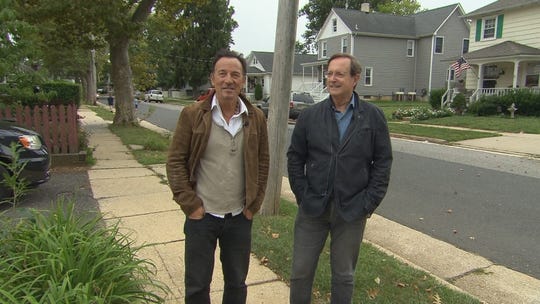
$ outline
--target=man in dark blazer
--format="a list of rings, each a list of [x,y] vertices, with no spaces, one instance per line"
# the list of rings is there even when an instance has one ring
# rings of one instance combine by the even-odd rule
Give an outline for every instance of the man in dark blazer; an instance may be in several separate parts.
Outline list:
[[[355,58],[348,54],[338,53],[328,60],[327,85],[330,97],[313,106],[302,111],[296,123],[288,153],[288,171],[289,181],[299,206],[295,224],[293,261],[291,279],[290,304],[311,303],[312,286],[318,260],[329,233],[331,237],[331,264],[332,272],[331,303],[352,303],[354,276],[366,221],[381,202],[386,193],[389,182],[392,160],[392,148],[387,123],[383,112],[377,107],[360,99],[354,89],[360,78],[361,66]]]

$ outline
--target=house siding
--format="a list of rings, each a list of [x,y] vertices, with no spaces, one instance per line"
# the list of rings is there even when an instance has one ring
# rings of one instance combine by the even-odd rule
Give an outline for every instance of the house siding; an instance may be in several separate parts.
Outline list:
[[[422,89],[429,91],[429,81],[431,64],[432,40],[432,36],[426,37],[417,40],[416,47],[417,51],[416,56],[416,79],[415,83],[416,85],[417,93],[421,93]]]
[[[453,16],[447,20],[441,28],[436,34],[436,36],[444,36],[443,54],[434,54],[434,58],[431,89],[447,88],[447,84],[446,80],[448,75],[448,71],[451,64],[457,60],[462,54],[463,39],[469,37],[469,29],[456,12],[455,11]]]
[[[326,19],[325,23],[322,28],[322,30],[318,35],[318,39],[324,39],[336,36],[340,36],[346,34],[350,34],[351,32],[342,20],[341,18],[340,18],[332,11],[328,18]],[[332,26],[332,21],[333,19],[337,19],[337,31],[335,32],[333,31]]]
[[[406,91],[413,90],[413,73],[415,61],[415,57],[407,57],[406,51],[407,49],[407,39],[388,38],[361,36],[356,36],[354,44],[354,55],[360,62],[362,66],[368,66],[373,68],[373,79],[372,86],[365,86],[363,75],[356,89],[360,95],[383,96],[390,96],[401,88]]]
[[[540,48],[540,36],[538,32],[540,28],[540,18],[537,17],[540,15],[540,5],[531,7],[504,12],[504,17],[502,37],[498,39],[476,41],[475,38],[478,24],[477,20],[481,20],[482,18],[476,19],[472,24],[470,39],[470,51],[473,51],[494,45],[509,40],[522,44],[537,48]]]

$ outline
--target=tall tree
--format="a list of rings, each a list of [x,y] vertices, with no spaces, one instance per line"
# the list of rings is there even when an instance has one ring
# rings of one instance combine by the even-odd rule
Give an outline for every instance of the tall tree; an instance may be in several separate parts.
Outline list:
[[[304,50],[312,53],[316,51],[315,38],[325,21],[332,8],[339,8],[360,9],[362,3],[369,3],[372,10],[384,13],[391,13],[403,15],[409,15],[417,12],[420,8],[420,6],[416,0],[309,0],[309,2],[300,9],[299,16],[306,16],[308,21],[306,25],[307,29],[302,36],[305,40],[304,46]],[[401,6],[403,6],[401,9],[397,9]]]
[[[169,10],[169,15],[162,14],[155,17],[164,18],[170,23],[174,20],[173,26],[167,31],[163,31],[168,27],[158,26],[159,32],[150,33],[151,44],[159,45],[155,50],[162,51],[159,62],[159,81],[178,88],[188,84],[193,88],[193,93],[197,94],[199,87],[208,82],[208,76],[211,70],[212,59],[217,50],[229,47],[232,43],[232,32],[237,26],[236,20],[231,19],[235,9],[229,6],[229,0],[215,0],[211,2],[187,5],[179,14]],[[163,21],[156,20],[152,22],[162,25]],[[174,13],[172,20],[170,13]]]
[[[103,9],[104,23],[107,31],[106,36],[106,40],[109,46],[112,77],[115,95],[115,106],[116,112],[113,121],[114,124],[121,125],[132,125],[136,124],[136,118],[134,114],[134,103],[132,73],[129,57],[129,49],[130,41],[142,32],[145,22],[150,14],[157,0],[125,1],[93,0]]]

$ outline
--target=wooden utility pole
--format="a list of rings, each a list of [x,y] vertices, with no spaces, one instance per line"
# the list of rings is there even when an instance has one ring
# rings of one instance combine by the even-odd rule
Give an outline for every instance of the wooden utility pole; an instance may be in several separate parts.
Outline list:
[[[277,215],[279,211],[279,207],[281,194],[281,188],[285,158],[286,147],[285,146],[288,123],[288,116],[292,79],[294,55],[294,47],[295,43],[299,0],[279,0],[278,14],[275,37],[275,43],[271,89],[270,93],[271,99],[268,118],[270,159],[270,167],[266,195],[261,210],[261,215]]]

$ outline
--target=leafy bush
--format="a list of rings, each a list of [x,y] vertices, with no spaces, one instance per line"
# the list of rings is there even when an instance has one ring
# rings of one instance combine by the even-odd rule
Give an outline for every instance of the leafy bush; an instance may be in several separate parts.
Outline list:
[[[262,100],[263,96],[263,90],[261,84],[256,84],[255,86],[255,90],[254,95],[256,101]]]
[[[450,109],[436,110],[429,109],[424,107],[422,108],[416,108],[398,109],[391,114],[393,119],[401,120],[408,117],[412,120],[425,120],[433,118],[438,118],[451,116],[455,113]]]
[[[451,107],[456,113],[461,114],[465,111],[467,106],[466,103],[466,99],[464,94],[460,93],[453,98],[451,105]]]
[[[133,243],[127,236],[120,234],[118,225],[104,227],[101,216],[88,219],[74,214],[74,203],[59,201],[56,210],[50,213],[43,213],[37,210],[30,210],[30,215],[18,221],[2,219],[0,227],[0,303],[160,303],[165,300],[154,291],[167,291],[166,287],[161,283],[152,279],[154,265],[148,261],[139,259],[136,254],[141,247],[132,247]]]
[[[78,84],[63,82],[54,82],[50,83],[44,83],[39,85],[27,86],[14,86],[4,85],[0,86],[0,102],[5,105],[11,105],[18,104],[32,107],[36,105],[51,104],[55,105],[62,104],[73,104],[80,105],[81,95],[82,97],[81,86]]]
[[[469,104],[468,111],[469,112],[475,114],[479,116],[485,116],[496,115],[498,111],[498,109],[502,109],[494,103],[489,102],[485,102],[487,101],[481,99],[475,102]]]
[[[79,106],[81,101],[82,95],[82,89],[80,84],[71,83],[67,82],[52,82],[48,83],[44,83],[42,86],[43,92],[56,92],[55,96],[48,102],[54,104],[69,104],[73,103]]]
[[[24,106],[27,105],[31,106],[38,105],[46,104],[56,97],[56,92],[42,92],[44,91],[35,92],[34,89],[29,87],[25,88],[15,88],[4,86],[0,86],[0,103],[6,106],[11,105],[17,105],[19,104]]]
[[[513,102],[516,106],[519,114],[525,116],[540,116],[540,94],[525,90],[513,90],[507,94],[499,96],[491,95],[493,96],[483,96],[478,100],[469,105],[469,112],[481,116],[495,115],[501,113],[508,114],[508,109]]]
[[[435,90],[431,90],[429,98],[430,106],[431,104],[432,109],[436,109],[436,110],[441,108],[441,99],[444,94],[446,91],[446,89],[433,89]]]

